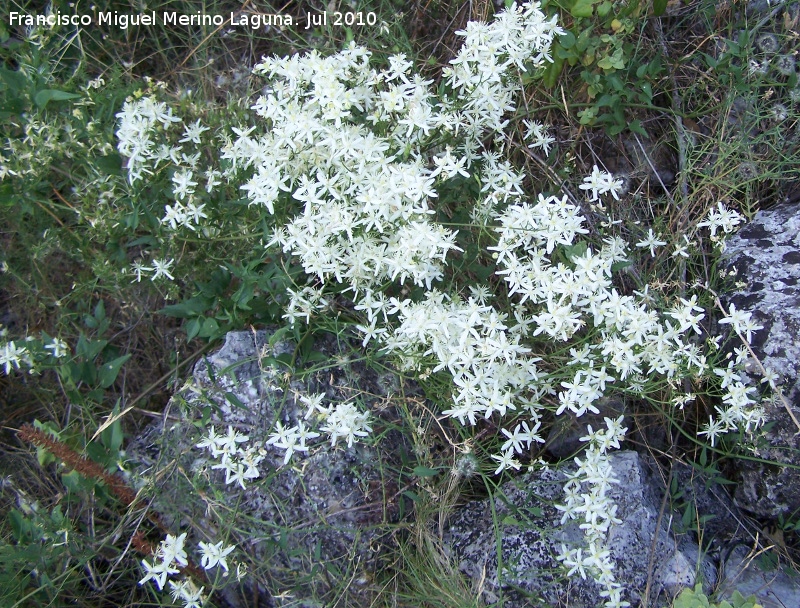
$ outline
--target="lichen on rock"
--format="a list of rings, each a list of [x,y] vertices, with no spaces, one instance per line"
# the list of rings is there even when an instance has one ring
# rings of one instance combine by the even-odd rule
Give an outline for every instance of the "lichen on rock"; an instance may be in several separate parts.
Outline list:
[[[246,556],[249,573],[243,584],[250,594],[256,585],[263,597],[286,589],[323,604],[330,593],[345,591],[350,605],[368,604],[370,574],[381,568],[382,542],[398,515],[399,491],[392,467],[397,467],[407,448],[401,433],[392,429],[397,415],[393,400],[413,394],[415,388],[388,369],[376,370],[349,355],[349,346],[328,335],[318,338],[314,346],[321,361],[292,369],[269,364],[293,359],[297,347],[291,340],[270,340],[272,332],[229,332],[223,348],[196,364],[192,377],[172,399],[163,421],[149,427],[129,445],[127,452],[137,484],[152,496],[152,507],[176,530],[189,531],[198,540],[221,540],[220,534],[239,544],[239,556]],[[296,452],[287,465],[281,452],[264,443],[279,421],[284,427],[297,424],[309,410],[299,397],[322,392],[331,404],[355,399],[363,410],[369,411],[376,438],[356,443],[349,448],[340,441],[334,449],[321,436],[307,453]],[[212,469],[213,459],[195,446],[212,424],[222,433],[230,426],[248,437],[248,444],[264,450],[259,476],[243,489],[237,484],[226,484],[223,472]],[[236,530],[225,530],[225,522],[236,521]],[[227,600],[243,605],[229,589]],[[354,584],[342,585],[349,578]]]
[[[800,212],[798,205],[784,204],[757,213],[751,222],[728,241],[723,267],[729,272],[735,270],[735,288],[724,296],[725,306],[732,304],[739,310],[750,312],[764,328],[753,334],[752,347],[764,367],[778,375],[779,396],[763,402],[768,424],[763,443],[758,443],[754,456],[776,464],[741,460],[736,461],[741,482],[736,491],[736,499],[739,505],[759,516],[770,518],[789,515],[800,510],[800,431],[794,419],[800,420],[800,293]],[[751,381],[756,384],[762,379],[757,371]]]

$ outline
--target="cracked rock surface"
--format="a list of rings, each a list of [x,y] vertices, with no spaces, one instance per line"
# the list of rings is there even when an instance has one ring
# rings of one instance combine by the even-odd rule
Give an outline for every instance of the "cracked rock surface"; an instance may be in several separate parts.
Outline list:
[[[562,513],[553,506],[562,499],[565,472],[548,470],[529,473],[504,485],[494,502],[495,520],[488,500],[470,502],[454,514],[444,538],[453,557],[463,572],[476,582],[483,580],[484,598],[488,604],[503,597],[506,608],[529,606],[533,598],[545,605],[590,608],[603,604],[602,588],[589,577],[583,578],[576,574],[569,578],[556,558],[563,544],[569,547],[585,547],[584,535],[576,520],[561,526]],[[638,606],[649,588],[650,606],[668,606],[681,588],[694,585],[699,562],[707,581],[715,580],[715,569],[711,563],[700,558],[697,546],[689,542],[678,542],[666,527],[670,516],[661,514],[661,498],[647,468],[635,451],[620,451],[610,455],[609,460],[619,484],[614,484],[610,493],[618,508],[617,515],[623,523],[611,527],[605,546],[610,552],[616,567],[615,578],[627,588],[625,599]],[[497,533],[500,538],[503,571],[498,578]]]
[[[757,213],[752,221],[728,241],[724,262],[728,269],[737,268],[735,289],[724,296],[724,305],[734,304],[737,309],[750,312],[763,329],[753,334],[752,346],[761,363],[780,377],[779,386],[783,396],[761,402],[771,426],[755,455],[762,459],[787,464],[797,468],[737,460],[740,478],[735,498],[740,506],[759,516],[772,519],[798,512],[800,505],[800,430],[787,409],[792,411],[795,419],[800,420],[800,280],[800,207],[794,204],[784,204]],[[754,381],[757,385],[761,375],[755,374]]]

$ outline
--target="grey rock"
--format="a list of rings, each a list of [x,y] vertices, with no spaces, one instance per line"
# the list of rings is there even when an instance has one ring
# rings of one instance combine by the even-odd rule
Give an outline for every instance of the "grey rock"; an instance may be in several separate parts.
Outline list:
[[[591,425],[594,430],[606,428],[604,417],[615,419],[627,413],[624,402],[618,398],[607,398],[603,397],[595,405],[599,411],[598,415],[588,411],[579,418],[568,412],[561,416],[557,417],[552,426],[546,440],[545,447],[550,454],[561,459],[566,459],[578,453],[586,447],[586,443],[579,440],[587,434],[587,425]]]
[[[790,569],[776,566],[769,568],[762,565],[756,557],[757,552],[753,552],[749,548],[739,545],[731,553],[724,566],[724,578],[717,590],[717,596],[721,598],[730,598],[736,590],[744,597],[755,596],[758,604],[765,608],[783,608],[800,606],[800,574]]]
[[[798,374],[800,363],[800,263],[800,206],[785,204],[768,210],[759,211],[751,222],[728,241],[725,266],[737,269],[737,288],[724,297],[726,305],[733,303],[737,309],[751,312],[763,329],[753,334],[752,347],[762,363],[781,377],[781,391],[786,402],[779,398],[763,401],[763,405],[769,422],[774,423],[755,453],[760,459],[800,467],[800,431],[787,410],[786,404],[800,421],[800,384]],[[783,466],[738,460],[737,464],[741,482],[736,493],[737,504],[759,516],[771,518],[789,514],[800,509],[800,470]]]
[[[454,513],[445,535],[446,545],[462,571],[476,582],[483,581],[484,599],[487,603],[498,601],[502,595],[505,608],[529,606],[532,599],[549,606],[592,607],[602,604],[601,587],[593,581],[576,576],[567,579],[565,570],[556,558],[563,544],[569,546],[585,546],[584,535],[577,522],[561,525],[561,513],[553,506],[562,500],[565,471],[546,470],[527,474],[503,485],[494,502],[495,519],[487,500],[470,502]],[[620,451],[609,456],[618,484],[612,487],[611,496],[618,506],[618,516],[623,522],[610,528],[606,544],[615,564],[615,578],[627,588],[625,598],[635,606],[649,593],[649,606],[667,606],[682,587],[694,585],[699,567],[705,581],[714,582],[716,570],[709,560],[702,558],[696,544],[678,541],[668,530],[671,513],[668,508],[662,511],[657,481],[653,479],[635,451]],[[500,556],[505,570],[499,578],[497,546],[502,547]]]
[[[391,405],[393,393],[402,387],[406,396],[415,390],[392,373],[374,371],[361,361],[348,359],[348,349],[333,337],[322,338],[313,346],[326,360],[290,372],[288,367],[270,366],[282,355],[292,356],[296,345],[287,339],[269,343],[271,334],[262,331],[229,333],[222,349],[197,364],[188,382],[172,399],[168,407],[169,422],[152,425],[126,449],[134,470],[133,479],[154,497],[152,506],[175,532],[189,532],[187,548],[201,541],[219,542],[220,519],[235,520],[238,528],[230,537],[249,558],[250,573],[243,584],[247,594],[259,593],[262,605],[270,605],[269,597],[291,589],[294,605],[330,605],[333,592],[342,606],[369,604],[371,575],[383,567],[382,539],[390,529],[386,524],[398,516],[398,488],[387,467],[397,466],[406,447],[400,432],[391,430],[396,413]],[[262,477],[251,481],[243,491],[237,484],[226,485],[222,471],[214,470],[210,453],[195,447],[212,423],[222,433],[229,425],[249,436],[249,444],[263,445],[278,420],[288,427],[303,419],[307,409],[298,396],[325,392],[326,404],[356,399],[361,410],[370,410],[373,433],[382,439],[331,448],[324,436],[308,443],[314,447],[307,453],[295,453],[289,465],[283,465],[283,451],[265,445],[266,458],[259,467]],[[248,605],[230,585],[225,599],[233,605]],[[198,422],[204,414],[210,418],[205,426]]]

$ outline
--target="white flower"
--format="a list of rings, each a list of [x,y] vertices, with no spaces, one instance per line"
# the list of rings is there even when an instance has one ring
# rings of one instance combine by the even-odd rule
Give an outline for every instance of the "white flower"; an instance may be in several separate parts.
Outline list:
[[[150,281],[154,281],[162,276],[170,280],[174,280],[173,275],[169,273],[170,268],[174,262],[174,259],[166,260],[159,260],[155,259],[151,261],[154,273]]]
[[[191,579],[186,579],[178,583],[169,580],[173,601],[184,601],[183,608],[202,608],[203,601],[202,596],[205,587],[198,588]]]
[[[174,185],[173,192],[177,199],[184,199],[194,193],[194,190],[197,185],[197,181],[193,181],[193,173],[190,169],[186,171],[176,171],[172,177],[172,181]]]
[[[719,435],[725,432],[724,423],[720,420],[714,420],[710,416],[708,425],[706,424],[703,431],[698,432],[698,435],[705,435],[709,441],[711,446],[714,447],[717,439]]]
[[[28,351],[25,347],[17,347],[14,340],[3,345],[0,351],[0,364],[4,369],[6,375],[9,375],[12,367],[19,369],[22,359],[26,356]]]
[[[233,429],[233,428],[230,424],[226,435],[217,437],[217,443],[220,450],[230,455],[235,455],[238,451],[237,443],[243,443],[249,441],[249,436],[244,435]]]
[[[533,149],[537,148],[541,148],[545,155],[549,155],[550,145],[556,141],[556,139],[548,134],[545,126],[541,123],[537,121],[532,121],[524,120],[523,122],[527,130],[525,137],[526,140],[532,140],[528,147]]]
[[[497,475],[507,468],[511,468],[515,470],[519,470],[522,464],[514,458],[514,451],[507,451],[500,455],[492,455],[491,458],[499,462],[498,467],[493,474]]]
[[[683,234],[684,244],[678,243],[674,245],[675,249],[673,253],[672,252],[672,257],[675,257],[679,256],[688,259],[689,255],[687,250],[691,243],[687,236]]]
[[[144,266],[141,260],[137,260],[132,264],[132,268],[135,278],[130,282],[141,282],[142,274],[146,272],[151,272],[151,268]]]
[[[69,353],[69,349],[67,344],[62,340],[58,338],[54,338],[52,342],[44,346],[45,349],[50,350],[54,358],[61,358],[67,356]]]
[[[323,393],[314,393],[316,394],[302,395],[299,396],[299,401],[308,407],[303,420],[308,420],[315,412],[322,413],[327,413],[327,409],[322,404],[325,394]]]
[[[203,132],[209,130],[209,128],[202,126],[201,121],[198,119],[193,125],[185,125],[184,136],[178,141],[181,143],[187,143],[189,142],[197,144],[201,143],[200,137]]]
[[[745,218],[736,211],[728,210],[720,200],[717,205],[716,209],[712,207],[709,211],[704,221],[697,224],[698,227],[709,227],[712,238],[716,235],[717,230],[721,228],[726,235],[734,231],[738,225],[744,222]]]
[[[201,550],[201,564],[203,568],[207,570],[218,565],[228,572],[228,566],[226,558],[235,548],[235,545],[228,546],[223,548],[223,541],[215,544],[200,542],[199,546]]]
[[[176,574],[180,571],[176,568],[173,568],[169,562],[163,561],[151,564],[146,559],[141,561],[143,567],[145,570],[145,576],[139,581],[139,585],[142,585],[152,578],[160,591],[163,590],[167,577],[171,574]]]
[[[331,440],[331,447],[335,446],[339,438],[345,438],[347,442],[348,447],[352,447],[353,442],[359,437],[365,437],[373,430],[369,424],[369,412],[359,412],[355,405],[350,402],[344,402],[339,404],[329,412],[325,425],[321,427],[322,431],[329,433]]]
[[[763,326],[756,324],[752,319],[752,313],[743,311],[736,311],[735,304],[731,303],[728,315],[719,321],[720,324],[731,324],[734,330],[740,334],[744,333],[749,344],[752,340],[752,332],[763,329]]]
[[[651,255],[651,257],[655,257],[655,248],[666,245],[666,242],[659,240],[660,235],[654,234],[653,230],[649,229],[647,238],[641,241],[636,243],[636,247],[643,248],[649,248]]]
[[[174,561],[183,566],[188,566],[187,555],[184,545],[187,533],[183,533],[177,537],[169,534],[161,543],[160,548],[160,554],[163,561],[170,564]]]
[[[666,313],[680,323],[680,327],[679,331],[684,332],[691,327],[698,335],[702,333],[699,323],[705,316],[703,308],[697,305],[697,295],[692,295],[690,299],[678,298],[684,307],[674,309]]]
[[[609,193],[617,200],[619,200],[619,193],[623,186],[623,179],[614,179],[613,175],[604,171],[600,171],[596,164],[594,165],[591,175],[584,178],[584,183],[578,187],[583,190],[591,191],[590,201],[594,202],[599,200],[599,196]]]

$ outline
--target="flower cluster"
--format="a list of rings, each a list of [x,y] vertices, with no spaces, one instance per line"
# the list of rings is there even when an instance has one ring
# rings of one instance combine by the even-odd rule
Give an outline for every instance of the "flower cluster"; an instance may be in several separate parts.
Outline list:
[[[353,402],[343,402],[329,409],[322,430],[330,435],[331,447],[335,446],[339,438],[345,439],[348,447],[352,446],[357,437],[365,437],[373,430],[369,424],[369,413],[359,411]]]
[[[746,384],[743,373],[751,359],[748,346],[752,340],[752,333],[763,328],[752,319],[752,313],[737,310],[732,303],[727,316],[720,320],[720,324],[729,324],[744,345],[734,349],[734,353],[729,355],[728,364],[724,367],[713,367],[713,374],[720,378],[720,387],[724,392],[721,397],[721,404],[714,407],[717,415],[716,421],[712,416],[699,435],[706,437],[713,447],[719,436],[732,431],[741,430],[749,433],[761,427],[766,422],[765,411],[751,394],[757,391],[757,387]],[[762,367],[762,383],[766,383],[773,391],[777,389],[775,373]]]
[[[0,348],[0,366],[2,366],[6,375],[10,375],[12,369],[19,369],[21,364],[25,361],[28,354],[27,349],[23,346],[17,346],[15,341],[10,341],[3,344]]]
[[[298,401],[308,407],[304,420],[312,418],[324,421],[319,430],[329,435],[331,448],[335,446],[340,438],[345,439],[349,449],[358,438],[366,437],[372,429],[369,423],[369,413],[359,411],[355,404],[349,401],[327,406],[323,405],[324,394],[298,395]],[[294,453],[299,452],[304,453],[310,449],[306,442],[321,437],[320,433],[310,430],[304,421],[300,421],[297,425],[287,428],[278,420],[275,429],[265,443],[284,450],[284,464],[288,464]]]
[[[212,457],[221,459],[211,468],[216,470],[220,469],[225,471],[226,477],[226,484],[237,483],[242,489],[246,489],[245,482],[260,477],[258,466],[266,456],[264,451],[253,446],[242,448],[238,444],[249,441],[249,437],[240,433],[229,426],[227,434],[219,436],[213,426],[209,430],[207,436],[195,447],[205,448],[211,453]]]
[[[51,338],[43,332],[39,340],[30,335],[24,338],[25,344],[20,344],[15,340],[0,343],[0,367],[6,375],[11,375],[12,370],[20,370],[23,365],[28,369],[29,373],[34,374],[39,371],[39,364],[45,361],[57,361],[70,355],[70,349],[66,342],[58,338]],[[0,337],[5,337],[7,330],[0,325]]]
[[[618,524],[622,522],[616,517],[617,507],[608,495],[611,485],[620,483],[614,476],[606,453],[612,448],[618,449],[628,429],[622,426],[623,418],[614,419],[605,418],[606,428],[594,432],[590,424],[587,435],[580,440],[589,444],[582,459],[575,458],[576,470],[569,475],[565,488],[566,504],[555,507],[564,513],[561,520],[562,525],[573,519],[582,519],[580,527],[584,532],[588,542],[588,548],[568,548],[562,544],[559,558],[569,570],[568,575],[578,574],[585,579],[588,571],[596,581],[604,587],[601,596],[607,598],[606,608],[629,606],[628,602],[621,600],[622,586],[614,577],[614,565],[608,550],[603,546],[611,524]]]
[[[127,157],[130,183],[163,169],[172,192],[160,223],[166,230],[210,233],[216,213],[204,197],[201,177],[206,177],[206,194],[225,183],[262,215],[282,218],[265,247],[289,255],[305,272],[287,292],[284,318],[291,324],[310,321],[322,311],[349,298],[364,347],[374,343],[406,369],[447,375],[452,382],[451,404],[441,413],[469,426],[491,418],[498,426],[495,474],[518,467],[539,436],[543,415],[599,413],[598,401],[610,391],[640,391],[646,377],[675,387],[684,378],[713,375],[697,341],[705,313],[693,294],[657,309],[648,289],[623,296],[612,284],[612,267],[627,260],[628,243],[615,236],[593,246],[582,238],[589,232],[577,204],[561,193],[526,198],[522,185],[525,177],[504,158],[509,139],[503,133],[520,87],[520,73],[548,61],[551,42],[563,31],[533,3],[512,6],[490,23],[470,23],[461,32],[465,44],[446,69],[439,89],[414,72],[405,55],[393,55],[382,70],[372,67],[370,51],[353,43],[327,58],[316,52],[263,59],[254,70],[266,84],[250,109],[253,122],[210,133],[200,120],[185,126],[182,135],[169,126],[179,120],[161,103],[147,97],[129,102],[119,116],[119,151]],[[605,587],[609,606],[625,605],[602,542],[616,511],[606,491],[612,482],[605,452],[618,446],[625,433],[620,421],[607,421],[607,429],[588,434],[589,449],[566,487],[565,521],[580,516],[589,541],[588,553],[564,548],[562,558],[573,574],[591,572]],[[434,221],[433,201],[461,179],[476,183],[480,193],[469,213],[493,240],[488,249],[496,261],[495,286],[503,286],[504,309],[494,306],[484,285],[468,294],[434,288],[444,278],[447,258],[460,251],[456,232]],[[348,446],[371,433],[369,417],[352,402],[323,405],[323,395],[299,396],[308,409],[304,420],[290,426],[277,422],[265,445],[282,451],[285,466],[325,432],[333,447],[342,439]],[[249,439],[229,428],[227,436],[217,436],[213,428],[199,447],[208,447],[232,484],[255,478],[264,452],[237,446]],[[710,439],[738,425],[749,430],[761,422],[746,388],[731,367],[713,370],[727,389],[725,416],[705,430]],[[603,196],[620,197],[624,182],[595,166],[579,187],[598,206]],[[527,146],[547,153],[555,140],[541,122],[525,121]],[[728,234],[743,218],[719,205],[701,225]],[[135,276],[170,277],[172,259],[134,266]],[[213,136],[221,150],[206,168],[194,148]],[[666,242],[651,229],[634,247],[653,256]],[[752,323],[731,311],[730,322],[738,331],[753,332]],[[559,366],[543,360],[553,347],[571,355]],[[690,241],[686,238],[673,255],[687,258]]]
[[[130,182],[134,183],[145,175],[154,173],[148,166],[151,161],[165,160],[165,151],[156,149],[153,139],[153,131],[159,126],[166,130],[173,124],[182,120],[172,114],[172,109],[164,102],[158,101],[151,97],[143,98],[125,103],[121,112],[116,115],[119,120],[119,126],[117,131],[118,147],[119,152],[128,159],[127,168]],[[170,158],[170,150],[166,150],[166,157]]]
[[[139,582],[140,586],[152,579],[160,591],[164,589],[168,575],[180,573],[180,571],[175,565],[184,567],[188,565],[187,554],[184,546],[187,533],[177,536],[169,535],[161,542],[155,555],[152,563],[142,559],[142,565],[145,571],[145,575]]]
[[[594,164],[591,175],[583,179],[584,183],[579,186],[580,190],[590,191],[590,201],[595,202],[600,200],[600,196],[610,193],[614,199],[619,200],[619,192],[623,186],[623,179],[614,179],[612,174],[601,170]]]
[[[154,282],[162,277],[168,280],[174,280],[174,276],[170,272],[171,268],[174,263],[174,259],[167,260],[161,259],[153,259],[150,266],[146,266],[139,260],[133,263],[131,270],[134,275],[134,279],[130,282],[140,282],[144,275],[151,273],[150,280]]]
[[[547,156],[551,145],[557,140],[548,133],[545,125],[537,121],[531,121],[525,120],[524,123],[526,130],[525,139],[532,142],[527,146],[532,149],[541,149]]]
[[[185,578],[179,581],[167,580],[170,575],[179,574],[181,569],[189,565],[185,544],[187,533],[183,533],[178,536],[168,535],[162,540],[157,549],[152,562],[144,558],[141,563],[146,575],[139,581],[140,586],[151,580],[161,592],[168,581],[169,583],[173,600],[182,602],[184,608],[202,608],[206,599],[203,593],[205,587],[198,587],[191,578]],[[228,569],[227,556],[234,551],[235,545],[224,547],[223,542],[215,543],[200,542],[198,545],[201,556],[201,564],[206,571],[217,566],[224,569],[227,575]]]
[[[711,208],[708,213],[705,220],[697,224],[698,227],[708,227],[711,234],[711,241],[716,244],[721,251],[724,251],[725,245],[724,241],[726,236],[734,232],[740,224],[744,222],[745,218],[737,212],[729,209],[720,201],[715,208]],[[716,234],[718,230],[722,231],[721,237]]]
[[[554,38],[565,33],[557,24],[557,16],[547,20],[536,1],[519,5],[514,4],[507,10],[499,13],[493,23],[469,22],[466,29],[455,33],[464,38],[463,46],[451,65],[443,70],[443,76],[457,98],[468,100],[465,105],[452,117],[466,129],[467,147],[476,149],[485,130],[500,132],[508,125],[504,115],[515,107],[514,100],[518,90],[518,82],[514,73],[541,66],[546,62],[552,62],[549,52]]]
[[[279,420],[276,424],[276,429],[270,436],[265,445],[273,445],[277,448],[284,450],[284,464],[288,464],[292,456],[296,452],[307,452],[309,448],[306,444],[307,440],[319,437],[319,433],[309,431],[301,420],[298,425],[285,429]]]

